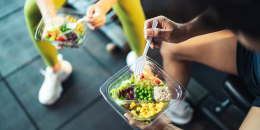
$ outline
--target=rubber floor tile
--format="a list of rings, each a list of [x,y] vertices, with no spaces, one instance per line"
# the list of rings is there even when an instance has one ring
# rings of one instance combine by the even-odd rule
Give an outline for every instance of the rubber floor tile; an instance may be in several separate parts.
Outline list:
[[[96,104],[87,109],[79,116],[60,129],[64,130],[74,130],[72,129],[79,130],[130,130],[132,129],[115,110],[102,98],[102,99],[97,102],[96,103]]]
[[[0,22],[1,27],[0,36],[1,36],[0,41],[0,71],[4,78],[7,74],[8,74],[32,59],[38,55],[38,54],[30,37],[25,22],[23,10],[21,10],[4,19],[1,19]]]
[[[35,128],[32,124],[29,119],[26,115],[23,110],[7,87],[3,82],[0,82],[0,107],[1,105],[0,114],[0,129],[3,130],[15,130],[19,129],[24,130],[35,130]]]
[[[91,54],[94,55],[99,62],[104,65],[104,67],[108,69],[110,72],[115,73],[121,69],[125,66],[126,66],[126,60],[124,56],[121,56],[115,57],[106,50],[106,45],[109,41],[109,40],[97,31],[92,31],[89,36],[89,39],[86,44],[86,51]]]
[[[59,126],[88,104],[97,97],[100,96],[99,88],[105,81],[110,75],[102,68],[90,57],[83,51],[79,49],[65,49],[61,52],[64,54],[64,58],[71,62],[73,67],[73,71],[71,76],[63,85],[64,91],[61,98],[57,103],[52,106],[45,106],[39,103],[38,98],[38,92],[44,79],[44,77],[39,73],[39,69],[41,69],[44,65],[42,59],[37,60],[20,71],[14,75],[10,76],[7,80],[14,90],[20,100],[34,120],[39,128],[48,130],[57,128]]]

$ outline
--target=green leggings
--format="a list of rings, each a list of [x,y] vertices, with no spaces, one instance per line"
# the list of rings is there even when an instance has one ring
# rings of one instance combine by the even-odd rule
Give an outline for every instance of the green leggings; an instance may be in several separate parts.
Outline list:
[[[113,9],[116,13],[120,20],[122,24],[124,32],[127,38],[130,48],[139,56],[141,56],[143,52],[145,45],[144,33],[143,32],[145,17],[141,4],[140,0],[119,0],[115,5],[114,3]]]
[[[143,29],[145,18],[141,5],[140,0],[120,0],[113,6],[113,10],[115,11],[119,18],[123,26],[124,31],[130,46],[133,51],[139,56],[141,56],[144,49],[145,44],[145,40],[143,36]],[[56,49],[51,43],[43,41],[37,41],[34,36],[36,29],[37,26],[42,17],[35,0],[26,0],[24,8],[24,12],[27,25],[29,32],[30,35],[34,44],[47,65],[52,67],[58,62],[57,57],[57,51]]]
[[[44,60],[46,65],[49,66],[53,67],[58,61],[57,58],[57,51],[56,49],[51,43],[43,41],[37,41],[34,36],[37,26],[40,21],[42,16],[41,15],[40,10],[39,10],[35,0],[26,0],[24,8],[24,12],[26,21],[30,36],[31,36],[33,42],[40,54]]]

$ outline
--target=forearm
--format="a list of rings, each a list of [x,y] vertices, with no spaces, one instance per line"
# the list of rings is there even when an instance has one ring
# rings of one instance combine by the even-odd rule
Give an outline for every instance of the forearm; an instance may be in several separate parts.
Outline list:
[[[118,0],[101,0],[97,2],[97,4],[102,10],[103,8],[104,13],[106,14]]]
[[[221,25],[216,24],[218,19],[216,14],[213,9],[209,9],[189,22],[182,25],[183,29],[184,27],[186,39],[192,38],[192,37],[200,35],[217,31],[225,29],[220,26]]]
[[[38,6],[43,17],[47,18],[51,18],[56,15],[55,5],[54,4],[53,0],[36,0],[36,2]],[[47,13],[46,13],[48,9],[49,9],[51,8],[54,10],[52,11],[51,11]]]
[[[258,107],[252,106],[247,115],[239,129],[242,130],[259,130],[260,128],[260,108]]]

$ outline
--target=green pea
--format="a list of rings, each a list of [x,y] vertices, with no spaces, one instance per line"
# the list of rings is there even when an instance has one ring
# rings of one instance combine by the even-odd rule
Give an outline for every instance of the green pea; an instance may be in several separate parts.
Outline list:
[[[153,91],[148,91],[149,94],[153,93],[151,92]]]
[[[143,99],[143,95],[139,95],[141,96],[139,98]]]
[[[151,91],[151,88],[149,86],[148,90]]]
[[[139,94],[140,96],[144,94],[142,93],[141,91]]]
[[[148,91],[146,89],[144,93],[147,94],[148,94]]]
[[[137,88],[136,93],[139,93],[141,91],[138,89]]]
[[[152,100],[151,96],[150,98],[148,98],[149,101],[153,101]]]
[[[149,94],[148,97],[152,97],[152,94]]]
[[[143,91],[142,89],[142,93],[145,93],[144,89]]]
[[[140,90],[143,90],[145,88],[142,86],[141,85]]]
[[[147,91],[147,88],[145,88],[143,89]]]
[[[143,100],[140,98],[138,98],[138,100]]]
[[[147,97],[145,97],[144,100],[147,100]]]

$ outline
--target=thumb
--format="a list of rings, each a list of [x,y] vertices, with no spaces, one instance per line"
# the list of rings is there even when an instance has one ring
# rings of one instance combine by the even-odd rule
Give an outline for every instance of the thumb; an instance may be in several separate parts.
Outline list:
[[[87,10],[87,14],[85,15],[89,18],[92,18],[95,11],[95,7],[94,6],[90,6]]]

